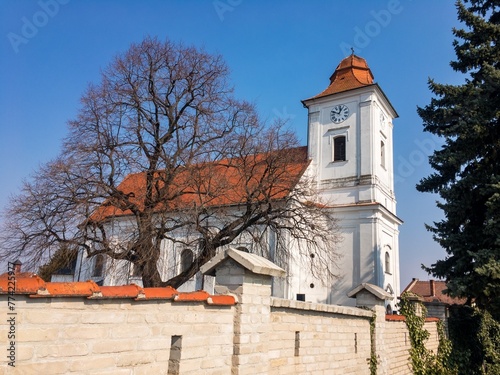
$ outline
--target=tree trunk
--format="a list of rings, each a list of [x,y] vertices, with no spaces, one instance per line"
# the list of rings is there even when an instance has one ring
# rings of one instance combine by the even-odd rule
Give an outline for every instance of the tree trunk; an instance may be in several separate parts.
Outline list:
[[[163,283],[162,282],[163,286],[170,286],[174,288],[178,288],[179,287],[186,282],[195,275],[199,271],[201,266],[207,262],[216,255],[216,248],[205,242],[200,246],[201,250],[199,254],[189,268],[185,271]]]
[[[142,241],[138,241],[139,245],[138,254],[140,254],[137,263],[140,268],[144,288],[145,287],[158,287],[162,286],[162,282],[160,273],[158,269],[158,261],[160,257],[160,248],[161,240],[153,240],[151,235],[146,235]]]
[[[145,266],[142,270],[143,271],[142,276],[143,287],[161,287],[164,283],[162,282],[160,274],[157,266],[156,261],[152,261],[148,260]]]

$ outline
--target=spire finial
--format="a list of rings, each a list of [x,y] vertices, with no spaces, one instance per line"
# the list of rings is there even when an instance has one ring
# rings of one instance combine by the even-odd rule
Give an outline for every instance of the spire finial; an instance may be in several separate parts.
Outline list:
[[[354,49],[355,48],[351,47],[351,55],[354,55]]]

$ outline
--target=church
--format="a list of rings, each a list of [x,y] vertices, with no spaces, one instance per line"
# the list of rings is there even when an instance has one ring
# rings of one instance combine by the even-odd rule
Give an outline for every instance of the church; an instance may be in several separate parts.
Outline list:
[[[375,81],[366,60],[353,54],[342,60],[331,76],[329,86],[318,94],[302,101],[308,112],[308,139],[305,153],[304,172],[314,177],[316,188],[321,199],[333,203],[331,207],[337,220],[342,238],[338,251],[341,255],[338,271],[338,278],[327,284],[316,279],[297,263],[289,263],[286,278],[273,280],[273,296],[305,301],[352,306],[355,302],[347,294],[365,282],[379,287],[395,298],[386,300],[387,311],[392,311],[400,291],[398,227],[403,223],[396,215],[396,202],[394,190],[393,143],[393,121],[398,115],[379,85]],[[77,281],[91,279],[102,285],[141,284],[141,279],[127,262],[108,259],[101,255],[87,259],[82,251],[76,260],[75,269],[70,279],[64,275],[53,275],[52,281]],[[192,256],[173,247],[164,258],[162,275],[165,279]],[[202,288],[213,289],[213,280],[208,276],[198,275],[181,287],[179,291],[188,291]]]

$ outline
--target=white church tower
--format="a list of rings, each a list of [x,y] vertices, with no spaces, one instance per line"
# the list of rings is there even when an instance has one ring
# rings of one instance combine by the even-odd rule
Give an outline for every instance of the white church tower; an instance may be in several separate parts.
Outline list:
[[[396,297],[400,294],[398,227],[403,223],[396,215],[396,201],[394,191],[393,145],[393,121],[398,115],[378,84],[374,83],[372,73],[364,59],[353,54],[342,60],[330,78],[330,85],[321,93],[302,102],[308,110],[308,152],[321,196],[333,209],[338,218],[344,239],[340,249],[342,257],[338,273],[340,277],[327,292],[327,303],[350,304],[354,303],[345,293],[363,283],[370,283],[381,287]],[[394,309],[395,300],[386,308]],[[318,294],[310,292],[312,296]]]

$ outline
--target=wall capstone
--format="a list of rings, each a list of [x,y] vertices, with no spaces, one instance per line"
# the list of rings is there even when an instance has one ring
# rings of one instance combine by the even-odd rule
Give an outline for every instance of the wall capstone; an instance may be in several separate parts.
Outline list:
[[[347,296],[351,298],[356,298],[356,306],[359,307],[372,308],[376,306],[384,306],[386,300],[392,300],[394,297],[389,293],[384,290],[378,286],[368,283],[363,283],[358,286],[347,293]]]

